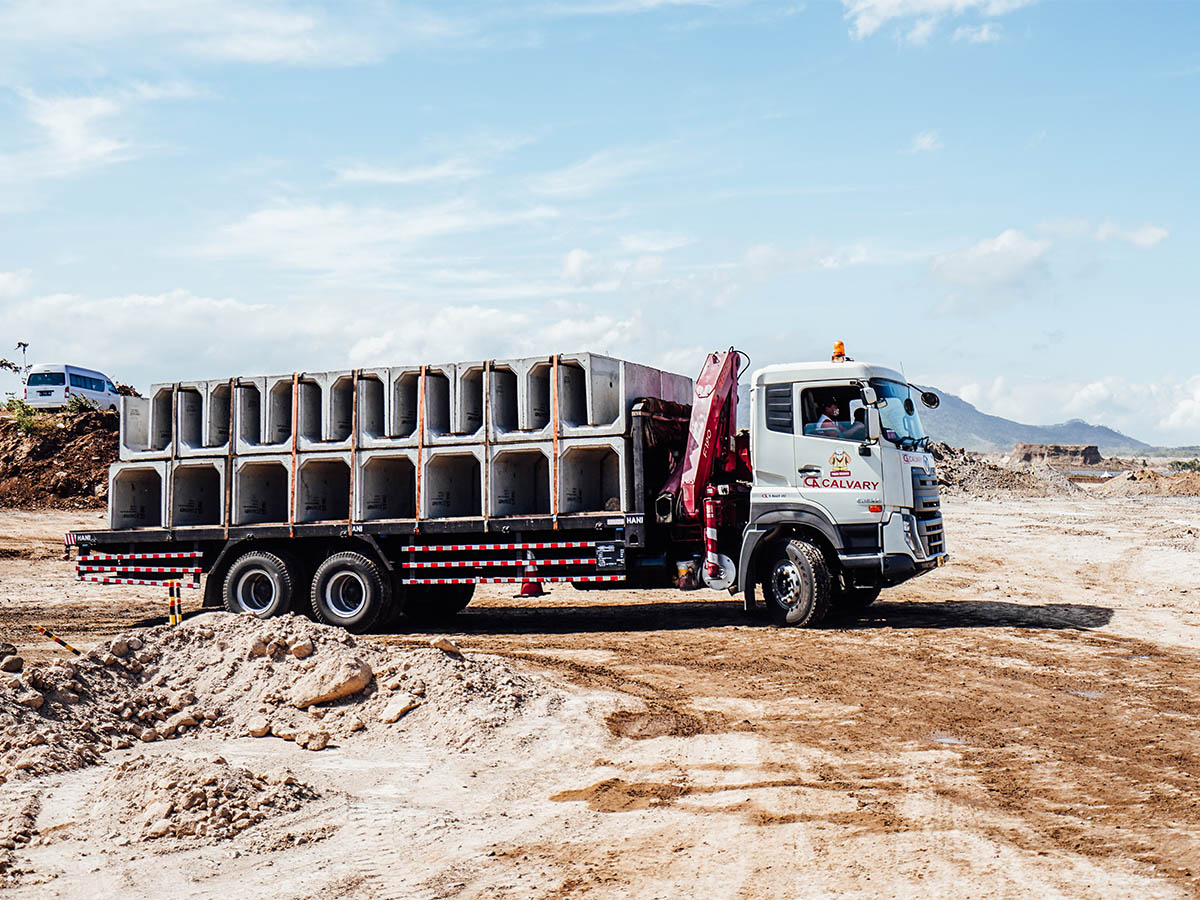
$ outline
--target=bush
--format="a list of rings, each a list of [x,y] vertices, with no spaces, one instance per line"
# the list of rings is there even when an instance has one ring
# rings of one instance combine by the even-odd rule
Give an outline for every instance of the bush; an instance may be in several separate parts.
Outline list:
[[[92,400],[81,395],[76,394],[71,396],[65,408],[67,413],[74,415],[98,410],[99,406]]]
[[[1190,460],[1178,460],[1172,461],[1169,465],[1170,471],[1181,472],[1200,472],[1200,458],[1194,458]]]
[[[35,409],[31,407],[22,400],[13,398],[7,402],[6,409],[14,418],[18,431],[25,434],[31,434],[47,430],[52,426],[52,416]]]

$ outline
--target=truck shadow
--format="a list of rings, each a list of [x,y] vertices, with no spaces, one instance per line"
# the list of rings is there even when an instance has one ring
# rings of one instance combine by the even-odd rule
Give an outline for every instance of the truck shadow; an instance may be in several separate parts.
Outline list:
[[[400,635],[410,633],[501,634],[549,634],[678,631],[736,626],[758,628],[774,627],[766,611],[745,612],[740,601],[710,601],[632,604],[596,604],[536,607],[473,606],[442,626],[409,626],[403,619],[377,629],[376,633]],[[1105,607],[1064,603],[1026,605],[999,601],[964,601],[878,603],[858,616],[831,613],[822,630],[996,628],[1021,628],[1063,630],[1085,630],[1104,626],[1112,619],[1113,611]]]

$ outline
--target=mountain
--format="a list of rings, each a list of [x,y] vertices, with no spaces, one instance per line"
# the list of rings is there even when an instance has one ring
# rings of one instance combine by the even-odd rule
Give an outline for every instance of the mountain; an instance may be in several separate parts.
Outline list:
[[[987,452],[1007,452],[1018,442],[1046,444],[1072,444],[1097,445],[1103,454],[1110,455],[1150,449],[1149,445],[1109,428],[1090,424],[1079,419],[1072,419],[1064,423],[1047,426],[1028,425],[984,413],[960,397],[936,388],[926,388],[938,394],[941,399],[940,407],[932,410],[918,404],[922,421],[927,432],[934,440],[943,441],[953,446]]]

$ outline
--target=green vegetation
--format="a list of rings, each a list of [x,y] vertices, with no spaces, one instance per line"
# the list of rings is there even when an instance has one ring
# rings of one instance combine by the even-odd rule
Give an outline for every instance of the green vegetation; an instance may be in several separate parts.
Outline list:
[[[34,409],[21,399],[10,399],[6,405],[7,412],[13,416],[18,431],[24,434],[32,434],[44,431],[53,426],[53,415]]]
[[[71,396],[65,408],[67,413],[74,415],[97,410],[99,407],[94,401],[81,395],[76,394]]]
[[[1189,460],[1174,460],[1169,465],[1170,470],[1174,472],[1200,472],[1200,458],[1194,458]]]

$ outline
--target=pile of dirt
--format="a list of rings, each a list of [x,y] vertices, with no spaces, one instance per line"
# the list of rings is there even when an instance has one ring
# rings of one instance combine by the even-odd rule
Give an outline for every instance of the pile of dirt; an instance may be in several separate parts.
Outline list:
[[[174,628],[162,626],[115,638],[77,659],[30,668],[0,645],[0,784],[50,772],[71,770],[99,762],[104,752],[204,731],[224,737],[276,737],[317,752],[334,742],[396,732],[453,750],[479,745],[535,702],[554,705],[558,693],[542,680],[517,672],[501,658],[459,653],[446,639],[438,639],[439,649],[388,650],[359,644],[346,632],[291,615],[264,622],[251,617],[212,612]]]
[[[1010,496],[1027,497],[1059,497],[1081,493],[1082,489],[1075,485],[1063,474],[1042,462],[1021,468],[1009,468],[990,463],[961,448],[953,448],[943,442],[931,444],[930,451],[936,462],[939,486],[945,493],[987,498]]]
[[[173,839],[189,838],[189,844],[212,843],[231,838],[248,828],[273,817],[297,810],[320,795],[315,789],[296,780],[291,774],[261,773],[228,764],[222,756],[206,760],[167,756],[156,758],[151,766],[143,759],[127,760],[117,765],[94,800],[95,822],[103,830],[116,831],[132,840],[169,842]]]
[[[1182,496],[1187,497],[1200,496],[1200,472],[1187,472],[1172,474],[1161,474],[1147,468],[1134,469],[1113,478],[1095,488],[1095,493],[1111,496]]]
[[[28,509],[51,508],[83,509],[104,507],[106,501],[108,469],[118,456],[118,414],[109,410],[76,413],[42,413],[34,416],[30,431],[21,431],[16,417],[8,413],[0,413],[0,507]]]

